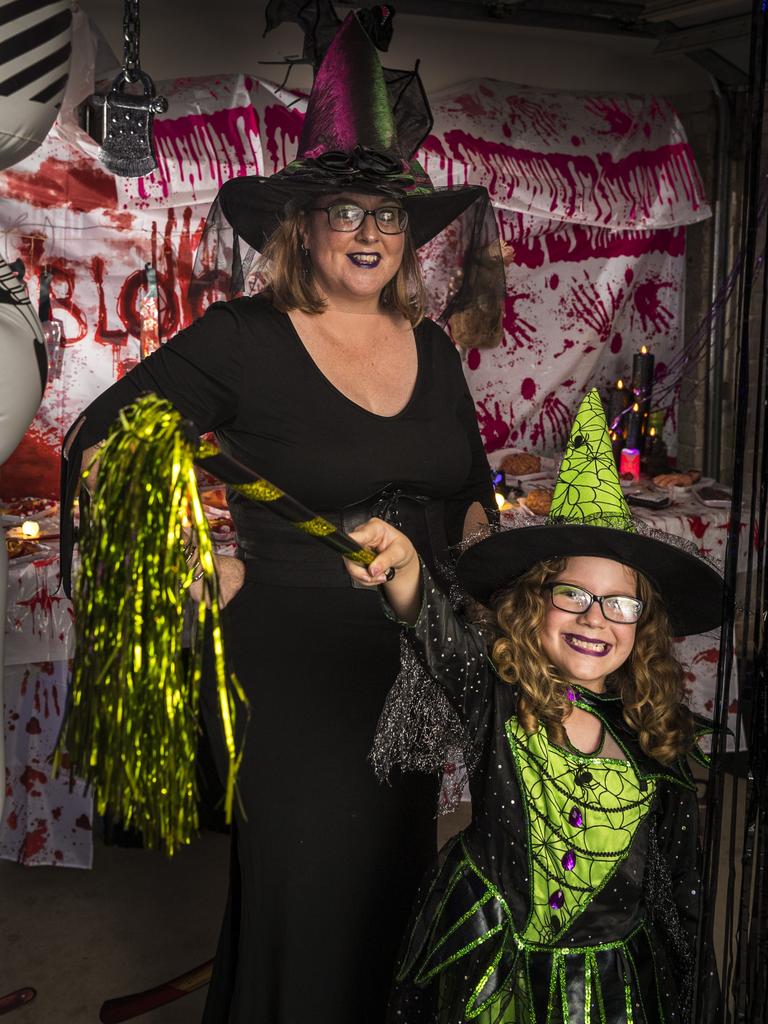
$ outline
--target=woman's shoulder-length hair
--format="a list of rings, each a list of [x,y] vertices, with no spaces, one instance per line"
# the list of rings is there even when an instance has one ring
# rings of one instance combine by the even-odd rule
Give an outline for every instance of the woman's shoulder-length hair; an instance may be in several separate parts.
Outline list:
[[[259,273],[264,283],[263,292],[282,313],[297,309],[309,314],[320,314],[325,308],[325,303],[318,292],[312,277],[310,258],[303,252],[301,235],[302,211],[296,211],[284,219],[265,245],[259,267]],[[383,307],[398,312],[415,327],[425,317],[426,291],[417,254],[410,233],[406,231],[403,258],[396,274],[382,289],[380,300]]]

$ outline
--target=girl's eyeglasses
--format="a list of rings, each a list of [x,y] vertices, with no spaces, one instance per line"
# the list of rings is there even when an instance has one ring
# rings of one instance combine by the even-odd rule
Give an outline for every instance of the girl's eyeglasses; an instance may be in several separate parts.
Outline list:
[[[644,606],[642,600],[622,595],[608,595],[600,597],[580,587],[560,582],[553,582],[544,585],[543,589],[548,590],[554,607],[560,610],[574,614],[586,613],[593,603],[598,603],[605,618],[611,622],[627,624],[635,623],[640,619]]]
[[[330,228],[335,231],[350,232],[357,230],[368,215],[373,216],[378,228],[382,233],[391,235],[403,233],[406,229],[408,224],[408,212],[400,206],[384,206],[373,209],[365,209],[356,204],[350,203],[335,203],[325,207],[312,208],[313,211],[326,213]]]

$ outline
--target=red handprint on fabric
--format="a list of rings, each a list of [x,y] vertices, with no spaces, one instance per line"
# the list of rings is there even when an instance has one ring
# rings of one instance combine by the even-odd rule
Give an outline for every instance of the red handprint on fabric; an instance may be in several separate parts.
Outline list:
[[[607,342],[614,332],[614,325],[625,302],[625,293],[623,287],[607,283],[602,289],[598,287],[585,269],[583,282],[571,286],[565,309],[565,316],[572,328],[574,321],[583,325],[596,336],[600,343]]]
[[[537,422],[533,423],[529,437],[531,446],[539,445],[545,449],[562,447],[569,433],[572,417],[572,410],[552,391],[543,401]]]
[[[512,95],[507,98],[510,125],[513,133],[515,129],[521,133],[531,131],[544,141],[548,141],[560,138],[566,127],[565,119],[557,113],[550,105],[534,102],[522,95]]]
[[[504,333],[514,344],[514,348],[534,347],[536,343],[536,327],[534,323],[524,318],[518,310],[518,305],[524,301],[534,299],[532,292],[516,292],[509,290],[505,302],[503,324]]]
[[[675,321],[675,316],[672,310],[663,304],[660,292],[663,288],[673,288],[673,281],[663,281],[656,277],[651,277],[636,288],[633,297],[634,308],[640,318],[640,325],[643,332],[651,330],[655,333],[667,333]]]
[[[585,109],[604,121],[606,126],[603,130],[595,129],[596,134],[607,134],[621,136],[627,135],[633,128],[635,124],[635,119],[627,110],[622,108],[616,100],[603,100],[595,98],[585,103]]]
[[[510,436],[511,430],[511,424],[507,423],[502,414],[499,401],[493,401],[493,411],[489,410],[488,405],[489,400],[477,402],[477,415],[480,429],[486,451],[491,452],[505,447]]]

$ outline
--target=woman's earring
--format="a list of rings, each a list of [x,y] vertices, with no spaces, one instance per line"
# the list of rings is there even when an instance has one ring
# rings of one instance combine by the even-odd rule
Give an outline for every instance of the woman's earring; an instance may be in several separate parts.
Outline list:
[[[299,244],[302,258],[303,268],[302,268],[304,276],[308,278],[310,275],[311,262],[310,255],[310,251],[305,246],[303,242]]]

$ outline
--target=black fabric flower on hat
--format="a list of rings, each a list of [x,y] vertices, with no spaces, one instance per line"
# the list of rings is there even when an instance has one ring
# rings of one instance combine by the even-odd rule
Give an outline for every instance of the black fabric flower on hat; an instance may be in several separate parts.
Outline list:
[[[309,156],[293,161],[285,170],[284,174],[292,174],[317,179],[326,178],[329,183],[353,183],[358,179],[379,183],[400,184],[404,187],[413,183],[413,176],[406,162],[392,155],[359,145],[350,151],[330,150],[321,153],[316,156]]]

